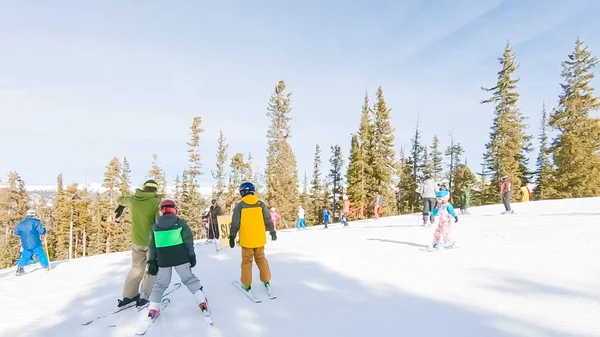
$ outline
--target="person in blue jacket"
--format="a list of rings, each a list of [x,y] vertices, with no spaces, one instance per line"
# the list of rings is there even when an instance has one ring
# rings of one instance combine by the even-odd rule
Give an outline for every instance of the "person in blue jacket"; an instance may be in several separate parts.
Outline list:
[[[23,268],[31,258],[35,255],[43,268],[49,271],[49,262],[46,253],[43,248],[40,237],[40,235],[46,235],[46,230],[40,220],[35,217],[35,211],[29,210],[25,219],[18,223],[14,231],[14,234],[20,237],[22,248],[23,249],[20,257],[17,263],[17,275],[21,275],[25,272]]]
[[[329,212],[327,209],[324,209],[323,212],[324,228],[328,228],[328,225],[330,221],[330,217]]]

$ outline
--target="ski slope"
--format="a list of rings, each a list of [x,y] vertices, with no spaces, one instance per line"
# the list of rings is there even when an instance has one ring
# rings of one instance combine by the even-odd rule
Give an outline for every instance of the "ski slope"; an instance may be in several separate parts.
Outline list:
[[[600,236],[600,198],[535,202],[513,205],[517,215],[500,215],[502,205],[471,208],[471,215],[459,216],[460,222],[452,226],[457,249],[432,252],[422,251],[431,242],[434,228],[417,226],[420,216],[412,215],[383,218],[378,221],[352,221],[347,229],[334,224],[329,230],[319,226],[303,231],[280,231],[278,241],[268,243],[266,250],[273,276],[272,284],[279,298],[270,301],[256,282],[255,291],[264,301],[255,305],[230,283],[239,278],[240,250],[226,248],[217,255],[213,245],[195,244],[198,261],[194,271],[204,285],[215,324],[212,328],[206,326],[192,296],[184,285],[170,296],[171,303],[148,332],[147,336],[305,337],[426,336],[600,336],[600,245],[596,242]],[[135,327],[147,313],[130,310],[81,327],[84,322],[115,308],[130,262],[130,254],[125,252],[55,263],[52,272],[37,270],[18,278],[14,277],[14,268],[0,271],[0,336],[77,336],[102,337],[132,336]],[[258,282],[258,271],[254,266],[254,281]],[[180,281],[175,272],[172,283]],[[28,271],[40,266],[30,265]]]

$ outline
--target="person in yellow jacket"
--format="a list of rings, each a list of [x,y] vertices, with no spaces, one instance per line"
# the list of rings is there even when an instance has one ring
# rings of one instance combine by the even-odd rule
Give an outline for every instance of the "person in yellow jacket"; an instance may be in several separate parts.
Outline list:
[[[521,197],[521,202],[526,202],[530,201],[531,193],[530,189],[529,188],[525,183],[521,188],[521,193],[522,199]]]
[[[271,274],[268,262],[264,253],[264,247],[267,241],[265,231],[269,232],[273,241],[277,240],[277,236],[272,222],[269,210],[265,204],[255,196],[255,186],[250,182],[245,182],[240,185],[239,192],[243,199],[235,207],[233,211],[230,227],[229,244],[231,248],[235,248],[235,238],[239,231],[239,243],[241,247],[242,254],[241,271],[241,280],[242,290],[249,292],[251,288],[252,278],[252,266],[253,260],[255,261],[260,273],[260,278],[268,292],[270,289]]]

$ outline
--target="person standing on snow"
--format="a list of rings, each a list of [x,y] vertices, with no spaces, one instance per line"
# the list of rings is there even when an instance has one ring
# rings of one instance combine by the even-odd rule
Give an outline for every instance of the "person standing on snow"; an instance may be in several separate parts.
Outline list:
[[[468,209],[470,202],[470,187],[466,186],[462,189],[461,194],[461,204],[460,206],[461,214],[470,214],[468,210]]]
[[[160,203],[159,210],[160,215],[153,226],[149,246],[148,271],[150,275],[158,276],[151,293],[148,315],[149,320],[157,317],[164,292],[170,285],[173,268],[178,274],[182,282],[194,296],[201,312],[208,313],[207,301],[201,283],[191,270],[196,264],[196,257],[194,249],[193,235],[187,223],[182,219],[178,217],[178,206],[173,200],[165,200]]]
[[[240,282],[244,291],[250,291],[252,280],[252,262],[255,261],[260,273],[260,278],[268,292],[270,289],[271,274],[268,262],[265,256],[264,247],[266,244],[266,239],[265,230],[270,233],[272,241],[277,241],[277,236],[268,209],[264,203],[255,196],[255,186],[250,182],[245,182],[240,185],[239,192],[243,199],[234,207],[230,228],[229,244],[231,248],[235,248],[235,238],[239,231],[239,242],[242,252],[241,275]]]
[[[438,186],[433,179],[428,176],[426,176],[425,180],[419,185],[417,192],[421,195],[423,207],[423,213],[422,211],[423,219],[423,226],[427,225],[428,217],[431,224],[433,224],[435,220],[434,216],[430,214],[436,206],[436,194],[439,190]]]
[[[209,211],[203,218],[206,218],[208,221],[208,232],[207,239],[206,243],[214,242],[215,241],[219,241],[220,236],[218,220],[218,216],[222,215],[222,211],[221,207],[217,204],[217,200],[212,198],[211,205]]]
[[[374,210],[375,220],[378,220],[380,216],[381,209],[383,205],[383,197],[378,193],[380,192],[376,192]]]
[[[458,222],[458,218],[454,210],[453,205],[449,203],[449,199],[450,195],[448,191],[440,191],[436,193],[437,206],[432,212],[432,216],[439,216],[438,226],[434,234],[434,240],[432,248],[436,249],[439,246],[441,237],[443,235],[445,245],[444,248],[448,249],[453,248],[454,242],[451,238],[450,231],[451,233],[451,218],[455,218],[455,222]]]
[[[152,227],[158,214],[158,210],[162,196],[157,193],[158,185],[154,180],[149,180],[144,183],[143,190],[137,188],[133,196],[121,196],[116,200],[120,206],[116,211],[116,218],[120,217],[125,207],[131,207],[131,227],[132,249],[132,267],[127,275],[123,291],[123,299],[118,299],[118,307],[129,306],[135,304],[139,306],[145,305],[148,301],[156,277],[146,272],[146,266],[149,255],[149,246],[151,235]]]
[[[277,212],[275,207],[272,207],[270,210],[270,216],[276,230],[280,229],[279,228],[279,222],[280,222],[282,218],[280,214]]]
[[[324,208],[323,213],[324,228],[328,228],[328,224],[330,221],[330,217],[329,212],[326,208],[325,210]]]
[[[44,250],[41,242],[40,235],[46,235],[46,230],[40,220],[35,217],[35,211],[31,210],[28,210],[24,219],[18,223],[14,230],[14,234],[20,237],[22,248],[22,252],[17,264],[17,268],[16,275],[19,276],[24,273],[24,266],[31,260],[34,255],[36,256],[41,266],[49,272],[49,263],[48,258]]]
[[[500,191],[505,209],[505,211],[501,214],[505,214],[514,213],[514,212],[511,208],[510,201],[511,203],[512,193],[512,183],[508,176],[503,176],[501,179],[500,187]]]
[[[521,197],[521,202],[529,202],[531,198],[531,192],[528,185],[527,184],[523,184],[523,185],[520,190],[521,190],[521,194],[522,198]]]
[[[344,226],[348,226],[348,216],[350,213],[350,202],[346,194],[345,196],[344,194],[343,198],[342,217],[342,221],[341,221]]]
[[[299,206],[298,215],[298,222],[297,224],[298,230],[305,229],[306,229],[305,220],[305,212],[302,206]]]

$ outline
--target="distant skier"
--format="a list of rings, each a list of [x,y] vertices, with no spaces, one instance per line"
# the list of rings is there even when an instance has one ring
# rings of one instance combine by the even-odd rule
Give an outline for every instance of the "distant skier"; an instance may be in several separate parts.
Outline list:
[[[512,183],[509,177],[504,175],[501,179],[500,187],[500,191],[505,209],[505,211],[501,214],[506,214],[515,213],[512,209],[510,204],[512,196]]]
[[[275,207],[273,207],[270,209],[270,213],[272,221],[276,230],[280,229],[279,228],[279,224],[282,219],[281,215],[278,213]]]
[[[375,220],[378,220],[380,217],[381,210],[384,201],[382,196],[378,193],[380,192],[376,192],[375,199],[375,203],[374,210]]]
[[[470,204],[470,189],[467,185],[462,189],[461,194],[461,204],[460,206],[461,214],[470,214],[468,210],[468,208]]]
[[[40,236],[46,234],[46,230],[45,228],[39,219],[35,218],[35,211],[31,210],[28,210],[24,219],[18,223],[14,230],[14,234],[20,237],[22,248],[21,256],[17,262],[17,268],[16,275],[18,276],[24,273],[24,267],[32,258],[35,255],[43,268],[49,271],[49,261],[41,242]]]
[[[201,311],[208,312],[208,308],[203,288],[199,280],[193,273],[191,269],[196,265],[196,257],[194,249],[193,235],[188,225],[184,220],[177,216],[178,212],[177,204],[172,200],[165,200],[160,203],[159,211],[160,215],[153,226],[149,246],[148,270],[150,275],[158,276],[151,293],[150,300],[148,318],[153,319],[157,317],[164,291],[169,287],[171,281],[173,268],[178,274],[182,282],[194,296]]]
[[[298,230],[305,229],[306,229],[305,220],[305,211],[302,206],[299,206],[298,211],[298,222],[297,224]]]
[[[148,260],[150,239],[153,225],[155,221],[162,196],[157,193],[158,185],[154,180],[148,180],[144,183],[143,190],[137,188],[133,196],[122,196],[117,199],[119,206],[116,211],[116,219],[121,215],[125,207],[131,207],[131,227],[132,249],[132,267],[126,278],[123,293],[123,299],[118,299],[118,307],[130,306],[133,302],[139,306],[145,305],[148,301],[156,277],[148,274],[146,271],[146,265]],[[140,293],[140,282],[142,283]]]
[[[529,202],[531,198],[531,192],[528,185],[527,184],[523,184],[523,185],[520,190],[521,190],[521,202]]]
[[[328,228],[328,224],[330,221],[330,217],[329,212],[326,208],[325,210],[324,208],[323,213],[324,228]]]
[[[222,211],[221,207],[217,203],[217,199],[212,199],[210,208],[207,214],[202,217],[208,220],[208,238],[206,242],[207,243],[219,241],[220,236],[218,220],[218,216],[222,216]]]
[[[241,247],[242,256],[241,271],[241,280],[242,289],[250,292],[252,280],[252,262],[255,261],[260,273],[260,278],[268,292],[272,289],[270,288],[271,274],[269,265],[264,252],[264,247],[266,244],[266,239],[265,230],[270,233],[272,241],[278,240],[267,206],[255,195],[255,186],[250,182],[245,182],[240,185],[239,192],[243,199],[234,207],[230,228],[229,244],[231,248],[235,248],[235,238],[239,231],[239,243]]]
[[[428,217],[431,224],[434,224],[435,220],[434,216],[430,214],[436,206],[436,193],[440,190],[435,182],[430,176],[426,176],[424,181],[419,185],[417,192],[421,195],[423,207],[423,213],[422,211],[423,219],[423,226],[427,225]]]
[[[342,217],[342,221],[341,221],[344,226],[348,226],[348,217],[350,213],[350,202],[347,195],[344,195],[343,198]]]
[[[434,234],[433,249],[438,248],[442,234],[445,242],[444,248],[448,249],[453,248],[454,242],[451,238],[450,231],[451,233],[451,219],[454,218],[456,223],[459,220],[454,210],[453,205],[449,203],[449,198],[450,194],[446,191],[438,191],[436,195],[437,206],[432,212],[433,216],[439,216],[438,226]]]

